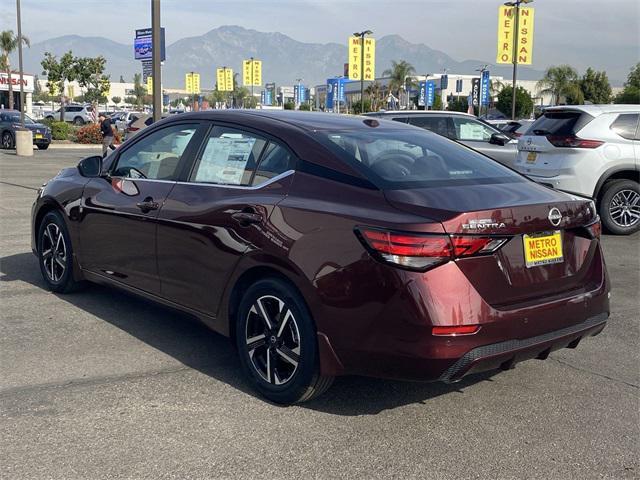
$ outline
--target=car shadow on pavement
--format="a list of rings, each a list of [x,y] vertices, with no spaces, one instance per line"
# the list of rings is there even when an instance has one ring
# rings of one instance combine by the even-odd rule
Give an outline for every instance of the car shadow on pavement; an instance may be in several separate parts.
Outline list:
[[[229,339],[210,330],[191,316],[116,289],[88,283],[85,289],[74,293],[61,295],[50,294],[120,329],[152,347],[169,355],[184,365],[225,383],[247,394],[258,397],[245,381],[236,352]],[[414,403],[424,403],[434,397],[454,392],[463,392],[464,388],[480,381],[490,380],[491,373],[473,376],[456,384],[403,382],[351,376],[337,378],[333,386],[318,399],[300,405],[300,407],[337,415],[351,416],[376,414],[386,410]],[[0,258],[0,282],[22,281],[41,289],[46,290],[35,257],[30,253],[21,253]],[[4,296],[12,295],[5,290]]]

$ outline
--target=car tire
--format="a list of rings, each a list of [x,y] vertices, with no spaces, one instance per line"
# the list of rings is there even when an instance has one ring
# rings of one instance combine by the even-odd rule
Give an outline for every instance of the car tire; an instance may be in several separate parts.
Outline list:
[[[599,205],[599,212],[603,225],[610,233],[618,235],[628,235],[640,230],[640,217],[632,215],[640,215],[640,184],[632,180],[617,179],[606,182],[602,190]]]
[[[81,117],[75,117],[73,121],[73,124],[77,126],[80,126],[85,124],[85,122],[83,118]]]
[[[15,145],[14,138],[11,132],[7,131],[5,131],[2,135],[0,141],[1,145],[3,149],[10,149],[14,148]]]
[[[73,246],[64,220],[61,213],[57,211],[51,211],[44,216],[38,228],[37,249],[37,256],[42,276],[49,290],[58,293],[69,293],[79,288],[82,284],[73,279]]]
[[[236,318],[235,338],[244,374],[256,391],[273,402],[286,405],[308,401],[320,395],[330,387],[334,377],[320,375],[316,329],[306,304],[297,290],[284,281],[276,278],[267,278],[258,281],[249,287],[241,298]]]
[[[38,144],[37,147],[40,150],[47,150],[49,148],[49,144]]]

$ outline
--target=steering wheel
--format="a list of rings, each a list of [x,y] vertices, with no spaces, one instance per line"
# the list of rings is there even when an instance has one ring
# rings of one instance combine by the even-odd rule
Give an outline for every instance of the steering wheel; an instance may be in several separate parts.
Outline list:
[[[411,170],[415,161],[415,160],[410,154],[402,153],[395,151],[390,151],[382,153],[375,158],[370,167],[377,173],[383,177],[388,178],[396,178],[407,177],[411,175]]]
[[[147,178],[145,174],[141,171],[134,167],[130,166],[123,167],[117,168],[117,172],[120,176],[133,179]]]

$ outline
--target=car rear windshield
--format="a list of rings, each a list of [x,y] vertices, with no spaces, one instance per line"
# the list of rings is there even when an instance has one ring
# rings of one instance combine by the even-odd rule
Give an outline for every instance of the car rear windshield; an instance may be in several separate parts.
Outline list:
[[[578,111],[547,111],[533,123],[526,133],[529,135],[574,135],[593,119],[592,115]]]
[[[457,143],[427,131],[409,128],[400,130],[380,129],[372,128],[365,130],[331,131],[315,131],[318,140],[344,161],[358,169],[380,189],[418,188],[435,186],[525,182],[523,177],[493,160]]]

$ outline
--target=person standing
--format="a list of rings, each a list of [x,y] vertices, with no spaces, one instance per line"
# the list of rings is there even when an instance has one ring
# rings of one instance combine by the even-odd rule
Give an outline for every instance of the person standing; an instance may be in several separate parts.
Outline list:
[[[102,144],[102,154],[103,158],[106,156],[108,149],[115,150],[114,141],[114,136],[111,119],[103,114],[105,113],[100,113],[99,116],[100,129],[103,137]]]

